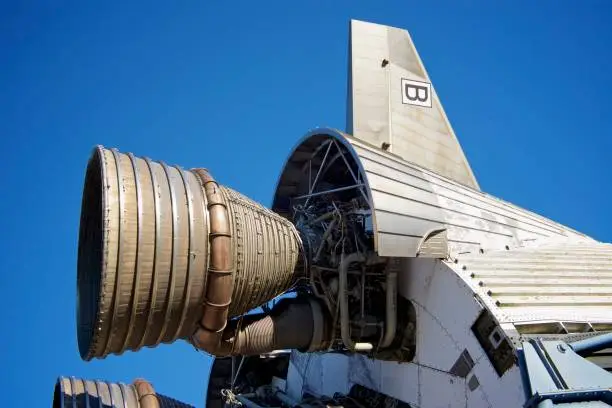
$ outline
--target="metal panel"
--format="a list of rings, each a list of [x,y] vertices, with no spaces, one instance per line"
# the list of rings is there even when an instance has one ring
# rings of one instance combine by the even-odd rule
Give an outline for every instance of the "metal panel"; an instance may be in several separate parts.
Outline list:
[[[481,362],[485,360],[481,358],[483,351],[470,329],[483,307],[474,299],[472,289],[447,266],[439,261],[428,259],[409,259],[399,278],[399,294],[412,302],[415,306],[417,314],[416,322],[417,346],[415,359],[418,363],[444,371],[449,371],[460,354],[467,349],[474,360]]]
[[[415,363],[444,372],[450,372],[460,355],[467,350],[472,358],[474,365],[465,379],[464,391],[470,406],[520,407],[524,399],[519,370],[514,367],[499,377],[470,328],[481,312],[483,307],[474,294],[474,290],[444,261],[417,258],[405,260],[405,268],[400,275],[399,286],[399,293],[414,304],[417,311],[417,346]],[[420,394],[425,395],[424,389],[429,386],[427,378],[420,376]],[[479,385],[472,389],[467,383],[475,374]],[[445,404],[423,404],[418,406],[448,406]],[[441,384],[439,379],[435,384]]]
[[[583,235],[552,221],[433,173],[401,159],[392,154],[368,145],[348,136],[343,135],[353,148],[364,171],[371,197],[376,231],[376,242],[378,253],[382,256],[417,256],[412,247],[403,248],[394,241],[401,237],[422,237],[433,228],[442,226],[447,229],[447,238],[450,252],[477,251],[482,248],[496,248],[515,247],[528,240],[536,240],[553,236],[583,238]]]
[[[434,229],[424,237],[419,247],[417,254],[428,258],[434,258],[445,259],[448,255],[448,250],[447,229]]]
[[[439,173],[470,187],[478,189],[478,185],[419,56],[409,33],[405,30],[355,20],[351,20],[349,72],[347,130],[356,137],[380,148],[384,142],[390,151],[409,161]],[[423,85],[423,102],[416,101],[412,104],[406,98],[406,80],[418,87]]]
[[[419,366],[419,380],[420,384],[419,401],[418,407],[435,407],[462,408],[466,407],[467,401],[467,396],[465,379],[451,375],[451,374],[432,369],[424,366]],[[442,384],[444,384],[444,392],[441,392]],[[397,381],[402,381],[400,376]]]
[[[531,325],[529,330],[541,330],[540,335],[551,331],[555,333],[577,330],[592,330],[612,324],[612,245],[592,242],[548,244],[536,247],[460,255],[456,259],[456,263],[447,262],[481,297],[500,322],[558,322],[558,325],[548,323],[536,327]]]
[[[528,408],[537,407],[575,406],[580,407],[609,407],[612,402],[612,375],[603,369],[576,354],[568,344],[560,341],[544,341],[540,339],[522,342],[523,354],[521,366],[524,376],[525,388],[528,392],[528,399],[524,406]]]
[[[368,170],[368,174],[389,178],[409,187],[436,195],[444,203],[446,200],[461,204],[467,204],[481,210],[492,217],[498,216],[525,224],[525,228],[539,227],[554,233],[569,229],[541,216],[522,209],[491,196],[463,188],[452,182],[433,173],[425,172],[377,149],[372,148],[368,149],[364,144],[360,153],[360,159]]]

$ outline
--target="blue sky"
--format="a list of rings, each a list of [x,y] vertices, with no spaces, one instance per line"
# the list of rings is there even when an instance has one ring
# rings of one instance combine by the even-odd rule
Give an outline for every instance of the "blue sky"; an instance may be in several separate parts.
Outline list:
[[[347,32],[350,17],[409,28],[482,189],[605,241],[612,241],[611,181],[612,177],[612,74],[612,3],[605,1],[569,1],[513,2],[417,2],[404,0],[391,2],[181,2],[181,6],[150,2],[127,4],[71,1],[5,2],[0,6],[0,121],[2,190],[0,203],[1,225],[0,291],[3,306],[0,347],[0,386],[5,406],[34,407],[50,405],[54,380],[60,374],[128,381],[140,375],[151,380],[159,391],[202,407],[210,360],[182,342],[84,364],[77,351],[75,324],[76,254],[81,193],[85,167],[91,148],[97,143],[187,167],[208,166],[218,180],[269,206],[274,184],[291,147],[308,129],[319,126],[345,127]]]

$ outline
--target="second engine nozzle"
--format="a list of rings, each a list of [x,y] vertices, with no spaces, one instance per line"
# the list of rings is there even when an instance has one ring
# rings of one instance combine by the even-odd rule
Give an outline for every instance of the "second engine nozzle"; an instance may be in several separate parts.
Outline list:
[[[116,408],[194,408],[193,406],[157,393],[151,384],[143,379],[136,379],[133,384],[83,379],[72,377],[59,377],[56,382],[53,397],[52,408],[84,408],[93,407]]]
[[[292,223],[235,191],[217,184],[205,169],[187,170],[97,146],[87,166],[82,202],[78,249],[77,318],[79,352],[85,360],[175,341],[180,338],[189,338],[197,329],[205,331],[199,338],[218,341],[229,317],[241,315],[289,289],[301,273],[302,244],[298,233]]]

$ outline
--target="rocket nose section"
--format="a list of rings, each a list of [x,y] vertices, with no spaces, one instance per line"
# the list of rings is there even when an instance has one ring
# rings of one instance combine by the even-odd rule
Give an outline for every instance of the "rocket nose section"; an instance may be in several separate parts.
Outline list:
[[[403,29],[351,19],[350,26],[347,114],[347,133],[392,153],[410,162],[472,188],[479,189],[476,179],[453,130],[426,70],[409,33]]]

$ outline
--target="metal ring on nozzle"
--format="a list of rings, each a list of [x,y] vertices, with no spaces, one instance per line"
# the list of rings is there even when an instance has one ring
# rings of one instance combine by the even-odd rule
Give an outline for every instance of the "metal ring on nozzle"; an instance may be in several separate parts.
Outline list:
[[[228,312],[233,289],[233,275],[232,236],[228,209],[220,187],[211,175],[206,169],[192,169],[200,180],[206,196],[210,222],[210,261],[206,281],[206,293],[204,299],[205,305],[199,326],[192,338],[193,344],[212,354],[219,348],[222,333],[226,326],[228,318]]]

